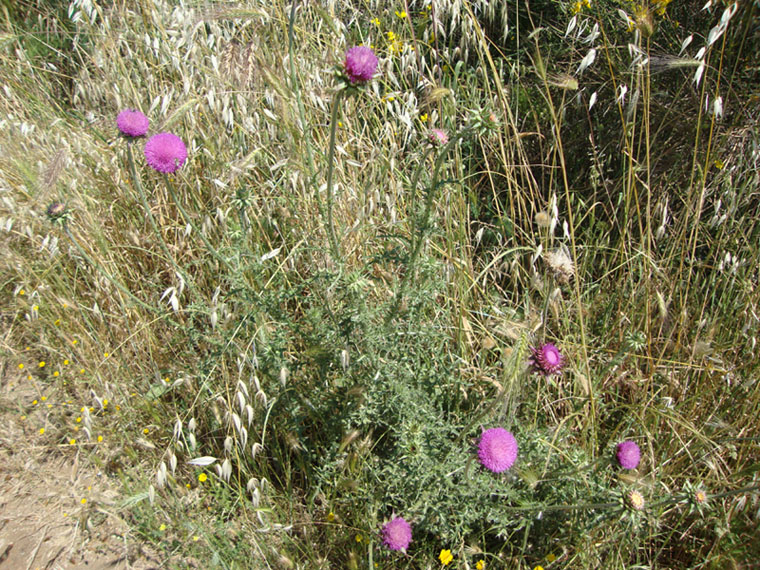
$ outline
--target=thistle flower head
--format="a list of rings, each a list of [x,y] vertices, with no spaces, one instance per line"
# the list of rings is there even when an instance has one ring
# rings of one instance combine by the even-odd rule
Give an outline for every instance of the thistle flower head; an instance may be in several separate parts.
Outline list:
[[[435,128],[431,129],[428,135],[428,138],[431,144],[435,146],[442,146],[446,144],[449,140],[448,135],[444,131],[440,129]]]
[[[149,120],[143,113],[138,110],[132,109],[125,109],[119,113],[116,119],[117,126],[121,133],[129,137],[140,137],[147,133],[149,126]]]
[[[61,216],[65,213],[65,206],[62,202],[53,201],[48,207],[46,211],[47,215],[52,219],[55,219]]]
[[[412,533],[410,524],[403,517],[396,517],[384,525],[382,532],[383,544],[391,550],[406,550],[412,539]]]
[[[482,465],[493,472],[498,473],[508,470],[514,463],[516,459],[518,450],[516,439],[512,433],[503,428],[491,428],[482,433],[478,449],[478,456]]]
[[[165,132],[152,136],[146,143],[144,151],[146,160],[153,169],[160,172],[168,173],[172,173],[179,169],[184,163],[187,157],[187,150],[185,145],[179,137],[171,133]]]
[[[560,249],[546,253],[544,258],[549,267],[554,273],[560,282],[567,283],[571,280],[575,272],[574,264],[567,248],[563,245]]]
[[[619,465],[625,469],[635,469],[638,465],[640,461],[640,450],[638,446],[635,442],[628,440],[618,444],[616,454]]]
[[[565,358],[554,344],[550,343],[546,343],[537,347],[531,347],[532,355],[530,362],[535,371],[546,376],[559,373],[565,363]]]
[[[371,48],[364,46],[356,46],[349,49],[346,53],[344,64],[344,69],[349,82],[353,85],[361,83],[365,83],[372,79],[378,64],[378,59]]]
[[[645,503],[644,498],[640,492],[636,490],[632,490],[627,494],[626,499],[626,503],[630,508],[634,510],[639,511],[643,510]]]

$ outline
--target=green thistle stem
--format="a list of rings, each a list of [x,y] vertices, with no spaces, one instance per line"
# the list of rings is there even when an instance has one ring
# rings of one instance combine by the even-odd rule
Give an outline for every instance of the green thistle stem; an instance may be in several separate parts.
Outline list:
[[[152,214],[142,185],[140,179],[137,174],[132,151],[132,145],[131,142],[127,144],[127,154],[130,171],[135,185],[138,190],[143,207],[147,217],[160,245],[168,259],[177,273],[181,275],[182,279],[186,282],[191,282],[186,274],[179,266],[171,254],[159,229]]]
[[[334,196],[332,184],[334,168],[334,160],[336,133],[341,100],[344,92],[340,89],[335,96],[331,113],[330,126],[330,135],[327,164],[328,162],[327,178],[326,223],[330,248],[333,259],[337,264],[340,260],[340,246],[335,232],[333,218],[333,208]]]
[[[428,187],[420,225],[416,221],[416,213],[412,212],[413,225],[412,234],[412,250],[407,263],[403,277],[392,306],[385,320],[385,325],[389,326],[397,314],[407,289],[415,271],[417,262],[425,236],[428,230],[430,215],[433,207],[441,169],[448,152],[465,136],[471,131],[473,127],[468,127],[453,136],[449,142],[442,148],[435,161],[431,181]],[[414,175],[412,191],[414,197],[416,191],[416,186],[421,170],[421,165]]]

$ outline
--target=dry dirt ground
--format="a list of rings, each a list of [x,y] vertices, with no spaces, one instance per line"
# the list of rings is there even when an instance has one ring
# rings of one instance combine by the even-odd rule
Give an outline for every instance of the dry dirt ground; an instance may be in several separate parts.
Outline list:
[[[2,374],[0,386],[0,570],[34,570],[38,569],[61,570],[113,570],[165,568],[165,564],[136,540],[119,514],[118,481],[102,473],[89,458],[93,446],[67,444],[56,431],[48,404],[28,405],[38,397],[36,388],[17,374]],[[45,435],[39,432],[41,425],[48,425]]]

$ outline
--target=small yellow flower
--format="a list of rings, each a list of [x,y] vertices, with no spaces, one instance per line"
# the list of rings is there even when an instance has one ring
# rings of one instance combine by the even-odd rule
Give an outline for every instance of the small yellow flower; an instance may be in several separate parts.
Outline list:
[[[38,365],[39,368],[43,368],[46,364],[45,361],[40,361]]]
[[[32,404],[35,405],[39,404],[38,403],[38,400],[34,399],[36,400],[33,400]]]
[[[54,377],[58,377],[60,374],[60,372],[59,371],[55,371],[53,374]]]
[[[717,169],[722,170],[724,167],[725,169],[725,164],[722,160],[718,159],[717,158],[714,162],[714,165]]]
[[[32,308],[33,311],[38,311],[39,309],[39,305],[34,305]]]
[[[87,500],[86,498],[82,498],[80,502],[82,505],[86,504]]]
[[[97,437],[97,441],[100,442],[104,441],[103,440],[103,436],[102,435],[98,435]]]
[[[63,365],[69,365],[69,360],[67,359],[63,361]]]
[[[25,295],[25,291],[26,290],[22,289],[20,291],[19,289],[18,295],[22,296]]]
[[[198,481],[201,483],[205,482],[207,480],[207,476],[206,473],[200,473],[198,476]]]
[[[401,19],[403,19],[407,18],[407,14],[406,12],[402,10],[403,11],[395,11],[396,16]]]
[[[43,427],[44,428],[40,428],[39,431],[40,435],[43,435],[45,432],[45,428]]]
[[[150,431],[148,428],[144,428],[143,432],[145,435],[149,434],[149,430]]]
[[[371,23],[379,27],[381,25],[380,21],[376,16],[375,18],[371,20]]]
[[[699,490],[695,492],[694,499],[698,504],[703,504],[707,501],[707,496],[705,492],[701,490]]]
[[[85,369],[83,368],[82,367],[79,371],[80,374],[84,374],[85,373]]]
[[[108,405],[109,402],[108,399],[104,399],[103,401],[103,405],[104,407]]]
[[[166,526],[165,524],[161,524],[159,528],[159,531],[165,531],[167,527]]]
[[[75,345],[79,342],[77,341],[79,340],[75,339],[72,341],[72,345]]]
[[[89,410],[89,412],[92,412],[90,413],[94,412],[94,407],[90,407]]]
[[[544,568],[540,565],[539,565],[533,568],[535,569],[532,570],[544,570]]]
[[[443,566],[447,566],[453,560],[453,556],[450,550],[446,549],[442,549],[439,555],[439,560]]]
[[[54,322],[55,327],[60,325],[60,319],[56,319]]]
[[[21,363],[20,362],[18,366],[19,370],[23,370],[24,369],[24,365],[25,364]]]
[[[545,557],[547,562],[550,563],[554,562],[555,561],[557,557],[552,552]]]
[[[335,518],[335,514],[333,512],[329,512],[326,518],[328,522],[330,522],[334,521]]]
[[[392,42],[396,39],[396,36],[394,32],[390,31],[389,30],[386,34],[388,40]]]
[[[76,439],[72,438],[69,442],[70,445],[75,445],[76,443]]]
[[[43,402],[47,400],[47,397],[46,396],[42,396],[41,398],[41,402],[42,400]]]
[[[47,408],[49,409],[53,407],[53,405],[51,404],[47,404]]]
[[[32,376],[30,375],[28,375],[27,378],[28,380],[32,380]]]
[[[424,123],[428,121],[428,114],[426,113],[424,113],[419,117],[420,121]]]
[[[189,483],[187,483],[185,484],[186,488],[190,489],[191,488],[191,484]]]
[[[21,417],[20,415],[20,420],[23,421],[27,418],[25,417],[27,416],[23,415]]]
[[[104,354],[104,358],[108,358],[110,355],[110,353],[106,352]]]
[[[361,534],[357,534],[355,537],[355,541],[358,543],[361,543],[363,539],[362,535]]]
[[[81,416],[79,417],[77,417],[75,421],[77,422],[75,423],[81,423],[82,419]]]
[[[485,561],[483,560],[481,560],[477,562],[476,566],[476,570],[484,570],[485,568]]]
[[[68,514],[64,512],[62,516],[65,517],[69,516],[68,515]]]

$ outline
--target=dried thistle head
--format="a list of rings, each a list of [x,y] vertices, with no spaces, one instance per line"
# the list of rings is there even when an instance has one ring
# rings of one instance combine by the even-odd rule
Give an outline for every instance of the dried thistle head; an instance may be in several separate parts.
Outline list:
[[[566,283],[571,280],[575,273],[575,268],[572,260],[566,247],[562,246],[560,248],[545,254],[544,259],[557,278],[562,283]]]

